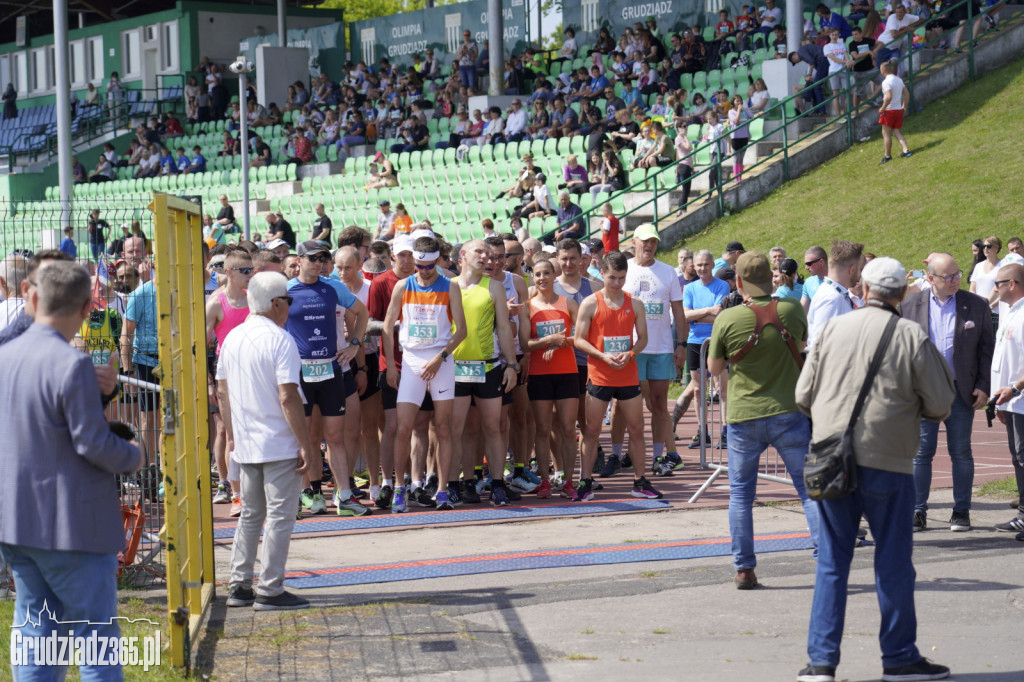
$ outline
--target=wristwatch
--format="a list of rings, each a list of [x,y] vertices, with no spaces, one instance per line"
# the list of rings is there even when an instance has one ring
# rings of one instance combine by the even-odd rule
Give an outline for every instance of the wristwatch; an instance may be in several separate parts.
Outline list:
[[[1010,388],[1011,388],[1012,396],[1017,397],[1021,395],[1022,391],[1015,386],[1016,385],[1011,385]]]
[[[511,363],[507,365],[508,367],[513,369],[515,372],[519,372],[520,366],[518,362],[514,363]]]
[[[676,343],[676,347],[684,347],[688,344],[684,341],[680,341]]]
[[[364,366],[360,366],[356,367],[356,372],[364,372],[364,373],[368,371],[366,365],[362,365]]]
[[[445,359],[446,361],[449,356],[448,352],[446,350],[442,350],[440,354],[442,358],[443,362]]]
[[[348,345],[352,346],[356,346],[360,345],[361,341],[357,338],[353,338],[348,341]]]

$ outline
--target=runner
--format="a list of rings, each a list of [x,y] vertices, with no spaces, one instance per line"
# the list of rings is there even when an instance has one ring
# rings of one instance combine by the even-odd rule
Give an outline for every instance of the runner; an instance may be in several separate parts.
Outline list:
[[[587,424],[584,430],[580,482],[575,501],[593,500],[593,467],[597,453],[597,443],[602,426],[601,419],[610,401],[614,398],[624,418],[632,447],[641,462],[646,458],[643,412],[636,357],[647,345],[647,329],[643,305],[634,304],[632,297],[623,291],[628,269],[627,259],[618,251],[606,255],[602,267],[604,290],[591,295],[580,305],[574,339],[575,345],[590,357],[586,402]],[[634,467],[633,497],[659,499],[663,495],[654,489],[643,475],[641,467]]]
[[[455,381],[455,364],[450,354],[466,337],[466,322],[462,307],[462,298],[458,283],[441,276],[435,267],[440,254],[437,241],[430,237],[420,237],[413,244],[413,257],[416,273],[395,285],[382,329],[384,354],[387,362],[386,381],[391,388],[397,390],[397,424],[394,450],[396,466],[401,467],[409,458],[413,426],[427,391],[433,399],[434,418],[438,447],[438,477],[447,482],[452,455],[451,428]],[[408,511],[405,486],[401,484],[395,488],[391,511],[401,513]],[[398,337],[404,351],[404,370],[400,374],[394,358],[395,340],[395,323],[401,321]],[[446,492],[437,490],[436,503],[439,510],[453,509]]]
[[[226,286],[218,289],[206,300],[206,329],[207,345],[215,336],[216,340],[215,354],[212,360],[215,367],[225,340],[230,331],[244,322],[249,314],[246,290],[253,275],[252,259],[248,252],[242,249],[237,249],[228,253],[225,259],[221,279],[226,281]],[[232,453],[227,452],[227,437],[223,419],[215,418],[214,455],[220,481],[213,499],[214,504],[232,503],[228,514],[233,517],[239,517],[243,508],[240,496],[240,470],[231,460]],[[211,402],[216,403],[215,385],[210,393]]]
[[[527,345],[531,358],[527,388],[535,422],[535,444],[536,458],[540,471],[547,471],[549,456],[556,471],[569,472],[566,482],[570,485],[576,457],[575,422],[578,411],[577,372],[571,334],[579,308],[576,302],[554,293],[555,272],[553,264],[548,261],[538,261],[533,270],[534,296],[529,299],[530,337]],[[551,454],[551,436],[553,409],[557,413],[560,436],[558,453]],[[538,498],[551,498],[552,485],[545,475],[537,491]]]
[[[298,245],[299,275],[288,283],[288,292],[293,299],[286,328],[296,341],[302,363],[300,390],[305,399],[305,415],[311,428],[314,406],[320,409],[323,434],[328,450],[328,460],[336,481],[334,499],[338,516],[363,516],[371,511],[355,499],[346,481],[350,473],[344,438],[344,417],[347,397],[356,392],[355,380],[347,365],[359,353],[367,319],[366,309],[345,285],[320,277],[324,262],[330,260],[330,252],[323,243],[307,240]],[[315,514],[326,513],[326,504],[322,495],[322,460],[312,462],[304,477],[301,504]],[[338,333],[343,321],[351,333],[346,343],[344,331]],[[339,308],[347,311],[339,318]]]
[[[488,247],[482,239],[468,241],[461,249],[462,269],[458,281],[468,333],[453,353],[455,360],[455,411],[452,430],[455,462],[461,464],[464,475],[474,470],[475,454],[472,445],[467,447],[462,439],[471,405],[476,408],[484,441],[484,449],[493,480],[490,501],[493,506],[508,506],[509,498],[504,479],[495,473],[504,465],[506,447],[501,428],[502,396],[510,393],[517,383],[518,363],[503,364],[499,355],[509,359],[514,356],[513,328],[510,322],[505,290],[497,280],[484,275],[484,268],[488,261]],[[449,483],[449,489],[458,489],[457,480]],[[473,445],[477,439],[467,439]],[[471,488],[474,484],[472,480],[467,482]]]

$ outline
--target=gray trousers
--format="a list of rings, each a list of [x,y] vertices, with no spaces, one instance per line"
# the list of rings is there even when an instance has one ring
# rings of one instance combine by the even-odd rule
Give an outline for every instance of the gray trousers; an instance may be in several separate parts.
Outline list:
[[[230,587],[252,587],[254,567],[261,529],[263,530],[263,544],[260,559],[261,567],[259,585],[255,590],[260,596],[273,597],[282,593],[286,562],[301,492],[301,477],[295,470],[298,463],[297,458],[259,464],[241,464],[241,495],[243,507],[236,531],[232,553]]]

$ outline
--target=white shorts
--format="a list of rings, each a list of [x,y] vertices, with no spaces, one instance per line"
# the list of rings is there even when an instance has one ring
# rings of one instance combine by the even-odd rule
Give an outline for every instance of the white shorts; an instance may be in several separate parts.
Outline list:
[[[437,373],[429,383],[422,379],[421,375],[424,365],[432,359],[439,352],[438,348],[419,351],[405,349],[402,358],[402,369],[397,398],[397,403],[411,403],[417,406],[421,405],[428,389],[434,402],[454,399],[455,375],[455,365],[454,360],[450,355],[441,365]]]

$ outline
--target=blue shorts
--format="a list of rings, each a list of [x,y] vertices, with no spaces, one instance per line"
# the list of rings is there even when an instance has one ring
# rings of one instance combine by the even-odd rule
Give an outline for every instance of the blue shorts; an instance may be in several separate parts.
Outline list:
[[[677,374],[674,362],[674,357],[673,353],[662,353],[648,354],[642,353],[636,356],[639,377],[639,381],[652,380],[671,380],[675,378]]]

